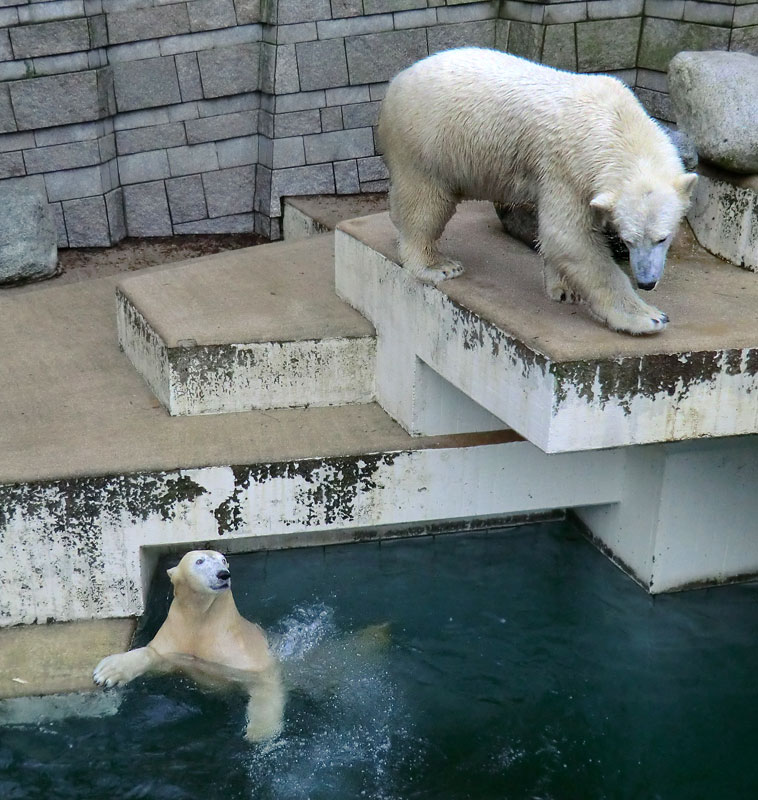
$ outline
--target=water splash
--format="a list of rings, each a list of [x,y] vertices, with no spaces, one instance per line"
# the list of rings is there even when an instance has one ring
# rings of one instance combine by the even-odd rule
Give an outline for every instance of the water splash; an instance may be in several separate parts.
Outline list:
[[[335,797],[366,797],[378,800],[393,800],[400,796],[392,785],[397,766],[407,761],[411,751],[407,717],[398,688],[389,671],[384,649],[371,630],[353,633],[341,632],[336,624],[333,609],[323,604],[297,608],[274,628],[272,648],[282,662],[290,693],[285,731],[275,744],[253,750],[248,765],[252,798],[263,800],[286,800],[300,798],[331,800]]]

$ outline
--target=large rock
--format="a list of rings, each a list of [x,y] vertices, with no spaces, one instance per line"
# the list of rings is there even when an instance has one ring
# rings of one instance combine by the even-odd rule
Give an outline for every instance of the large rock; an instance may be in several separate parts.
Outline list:
[[[57,274],[57,236],[55,222],[46,200],[20,187],[9,188],[0,186],[0,284],[15,283],[46,278]]]
[[[669,64],[668,78],[670,94],[679,127],[691,136],[701,157],[729,171],[749,174],[758,173],[758,57],[744,53],[715,51],[685,52],[676,55]]]

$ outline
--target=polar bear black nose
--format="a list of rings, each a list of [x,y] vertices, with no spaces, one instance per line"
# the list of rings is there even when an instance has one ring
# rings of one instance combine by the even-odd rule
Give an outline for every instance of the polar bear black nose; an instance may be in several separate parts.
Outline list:
[[[230,576],[230,572],[227,570],[220,570],[217,574],[217,578],[220,580],[226,580],[231,577]]]
[[[657,281],[653,281],[655,282],[650,282],[646,283],[638,282],[638,288],[646,291],[654,289],[657,285]]]

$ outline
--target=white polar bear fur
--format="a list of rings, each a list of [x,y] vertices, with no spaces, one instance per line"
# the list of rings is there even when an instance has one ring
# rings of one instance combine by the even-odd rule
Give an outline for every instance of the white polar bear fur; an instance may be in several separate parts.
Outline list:
[[[233,599],[227,561],[223,555],[215,551],[192,551],[184,555],[177,566],[168,571],[174,590],[174,597],[165,621],[148,646],[104,658],[94,670],[93,677],[97,684],[109,687],[126,683],[148,671],[164,672],[180,670],[196,678],[216,684],[240,684],[249,694],[246,738],[253,742],[271,739],[281,732],[285,697],[278,664],[270,653],[266,638],[261,628],[240,616]]]
[[[546,291],[554,299],[581,296],[596,317],[613,329],[636,334],[660,332],[669,321],[664,313],[642,301],[612,258],[601,229],[607,220],[627,244],[638,284],[649,289],[659,280],[669,245],[688,204],[697,176],[685,172],[675,148],[664,131],[649,117],[629,89],[615,78],[564,72],[492,50],[465,48],[439,53],[414,64],[392,79],[380,112],[379,140],[390,175],[390,214],[399,232],[399,251],[402,264],[422,281],[434,283],[461,274],[463,266],[440,255],[435,244],[461,199],[537,204],[540,246],[544,262]]]

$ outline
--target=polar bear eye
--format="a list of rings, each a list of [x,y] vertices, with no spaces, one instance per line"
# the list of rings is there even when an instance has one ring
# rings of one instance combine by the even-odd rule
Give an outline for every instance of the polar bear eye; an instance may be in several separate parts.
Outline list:
[[[653,243],[656,245],[660,245],[665,243],[666,242],[668,237],[664,237]]]
[[[203,562],[204,564],[204,558],[198,558],[195,563],[200,566]]]

